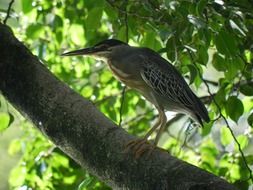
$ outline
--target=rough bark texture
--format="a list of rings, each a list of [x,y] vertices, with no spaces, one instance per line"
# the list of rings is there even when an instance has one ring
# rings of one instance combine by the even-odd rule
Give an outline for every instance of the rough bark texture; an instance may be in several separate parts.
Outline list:
[[[148,158],[142,157],[136,160],[130,152],[124,152],[125,144],[134,138],[118,127],[97,110],[93,104],[76,93],[66,85],[55,77],[23,44],[16,39],[9,28],[0,23],[0,89],[2,93],[10,103],[26,117],[30,119],[38,129],[44,133],[49,138],[63,151],[83,167],[115,189],[152,190],[233,190],[237,189],[218,177],[205,171],[173,157],[164,151],[156,150]]]

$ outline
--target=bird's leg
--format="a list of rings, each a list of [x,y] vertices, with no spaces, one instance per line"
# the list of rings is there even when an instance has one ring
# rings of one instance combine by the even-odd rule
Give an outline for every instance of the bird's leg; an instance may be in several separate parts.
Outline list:
[[[161,122],[160,114],[159,113],[159,117],[156,123],[155,124],[148,132],[143,138],[130,141],[131,142],[128,142],[126,146],[129,148],[130,148],[134,147],[139,148],[135,146],[140,144],[141,145],[145,143],[146,142],[147,142],[148,137],[160,126]]]
[[[161,122],[160,127],[155,139],[154,143],[155,147],[157,145],[163,131],[165,126],[166,126],[167,120],[167,118],[164,112],[165,111],[161,111],[160,115],[161,113]]]
[[[159,126],[158,124],[159,130],[155,138],[154,144],[152,146],[146,147],[139,147],[139,148],[136,152],[136,154],[138,157],[144,153],[145,152],[147,152],[148,157],[152,152],[153,152],[156,147],[157,149],[157,145],[161,135],[167,122],[167,118],[163,110],[158,108],[159,114]],[[155,129],[154,129],[152,128],[150,131],[153,129],[152,133]]]
[[[155,124],[142,139],[139,139],[131,141],[126,145],[129,150],[129,148],[132,149],[134,151],[135,155],[136,158],[140,157],[144,152],[148,151],[150,155],[150,153],[154,150],[154,145],[146,144],[148,142],[147,140],[150,135],[158,128],[161,126],[166,124],[166,115],[165,115],[163,110],[159,108],[157,108],[159,113],[159,116],[157,122]],[[160,129],[159,130],[160,132]]]

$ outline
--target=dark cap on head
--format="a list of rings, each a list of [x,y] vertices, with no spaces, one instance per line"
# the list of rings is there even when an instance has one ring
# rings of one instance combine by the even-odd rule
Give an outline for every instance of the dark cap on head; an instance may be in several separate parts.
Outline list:
[[[99,44],[97,44],[94,46],[106,45],[110,47],[121,45],[128,45],[128,44],[122,41],[115,39],[107,39],[103,41],[98,43]]]

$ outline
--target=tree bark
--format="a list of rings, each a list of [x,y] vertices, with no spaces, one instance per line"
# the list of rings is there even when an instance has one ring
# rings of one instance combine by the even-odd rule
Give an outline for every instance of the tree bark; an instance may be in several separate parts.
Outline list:
[[[57,146],[84,168],[115,189],[148,190],[232,190],[237,189],[224,180],[214,175],[178,159],[163,151],[157,149],[148,157],[143,157],[135,159],[131,151],[124,151],[126,143],[136,138],[127,133],[121,128],[118,127],[107,118],[88,100],[79,95],[58,79],[20,42],[14,36],[10,28],[0,23],[0,91],[11,104],[26,117]]]

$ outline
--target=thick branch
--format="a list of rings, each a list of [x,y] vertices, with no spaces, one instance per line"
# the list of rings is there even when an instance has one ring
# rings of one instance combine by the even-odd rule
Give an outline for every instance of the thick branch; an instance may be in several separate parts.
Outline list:
[[[139,189],[152,190],[156,189],[185,190],[189,189],[194,190],[199,190],[203,189],[208,190],[234,190],[236,189],[225,181],[207,172],[173,157],[164,151],[156,150],[152,153],[150,157],[142,157],[136,160],[130,152],[124,152],[125,144],[134,138],[118,127],[97,110],[93,104],[76,93],[50,73],[48,69],[20,42],[15,38],[9,28],[0,24],[0,89],[2,93],[13,106],[32,121],[34,125],[53,141],[57,146],[70,156],[83,167],[115,189]]]

